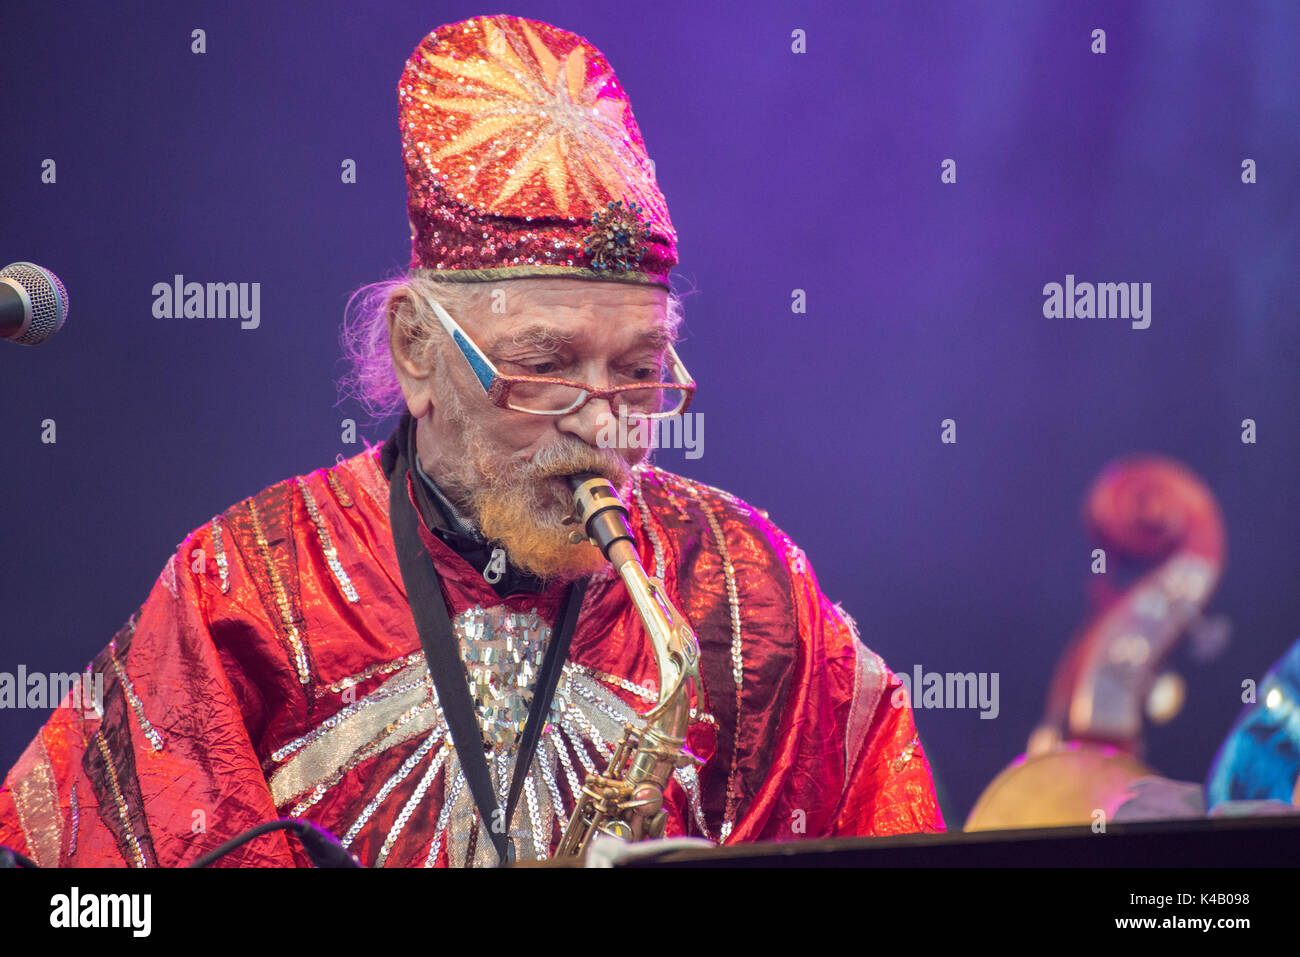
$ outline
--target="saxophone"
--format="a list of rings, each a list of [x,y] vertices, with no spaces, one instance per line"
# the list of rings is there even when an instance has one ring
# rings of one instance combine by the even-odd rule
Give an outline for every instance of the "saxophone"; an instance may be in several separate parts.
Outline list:
[[[693,629],[667,598],[662,581],[648,576],[636,551],[627,512],[610,482],[595,473],[587,472],[568,477],[574,494],[576,514],[592,544],[598,546],[620,575],[653,647],[659,671],[659,697],[656,706],[641,717],[642,726],[627,724],[603,774],[588,774],[555,856],[568,857],[583,855],[593,835],[602,834],[629,842],[662,837],[665,826],[664,791],[674,770],[701,762],[684,744],[690,717],[690,692],[699,686],[699,646]]]

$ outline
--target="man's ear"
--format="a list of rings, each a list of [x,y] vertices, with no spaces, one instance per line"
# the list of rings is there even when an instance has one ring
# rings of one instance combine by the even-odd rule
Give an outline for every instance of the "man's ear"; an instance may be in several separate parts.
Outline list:
[[[396,371],[401,379],[409,378],[419,380],[427,378],[432,373],[432,365],[425,359],[416,353],[414,340],[410,336],[409,331],[413,309],[408,293],[403,291],[397,293],[390,298],[386,306],[386,320],[390,350]]]
[[[386,319],[391,357],[396,375],[408,409],[414,418],[421,419],[432,405],[434,365],[416,354],[415,344],[409,333],[412,305],[406,292],[394,294],[386,305]]]

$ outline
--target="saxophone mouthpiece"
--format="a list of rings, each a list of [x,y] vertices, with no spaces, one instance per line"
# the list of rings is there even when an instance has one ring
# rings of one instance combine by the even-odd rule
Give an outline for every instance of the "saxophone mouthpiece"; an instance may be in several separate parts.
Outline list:
[[[596,472],[580,472],[566,477],[573,492],[576,514],[590,540],[609,558],[611,547],[617,542],[625,539],[631,543],[635,542],[628,520],[628,513],[609,480]]]
[[[603,478],[598,473],[588,471],[575,473],[565,477],[572,491],[576,494],[583,484],[591,480]]]

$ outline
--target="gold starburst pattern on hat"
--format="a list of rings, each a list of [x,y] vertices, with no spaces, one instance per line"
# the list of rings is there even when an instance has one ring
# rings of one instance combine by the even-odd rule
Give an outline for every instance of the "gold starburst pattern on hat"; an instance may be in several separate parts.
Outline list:
[[[441,44],[418,52],[418,85],[411,89],[418,107],[443,120],[442,145],[424,152],[426,164],[451,194],[470,205],[507,215],[581,215],[625,193],[655,214],[667,215],[642,148],[629,140],[630,109],[610,67],[581,42],[557,55],[526,20],[481,18],[482,38],[467,55],[451,56]],[[464,48],[452,43],[455,53]]]

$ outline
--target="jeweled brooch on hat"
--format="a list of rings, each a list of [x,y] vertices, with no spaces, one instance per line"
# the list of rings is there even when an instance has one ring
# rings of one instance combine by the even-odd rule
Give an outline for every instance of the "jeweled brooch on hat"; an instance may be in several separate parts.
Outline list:
[[[592,231],[583,237],[584,254],[591,256],[591,267],[600,270],[627,270],[640,262],[646,251],[645,244],[649,229],[641,217],[643,208],[631,200],[625,207],[622,200],[608,202],[605,211],[598,210],[592,213]]]

